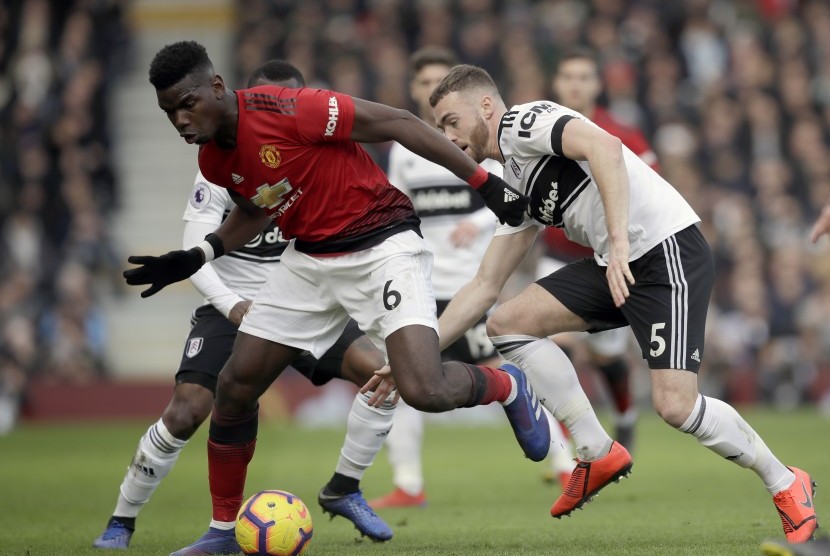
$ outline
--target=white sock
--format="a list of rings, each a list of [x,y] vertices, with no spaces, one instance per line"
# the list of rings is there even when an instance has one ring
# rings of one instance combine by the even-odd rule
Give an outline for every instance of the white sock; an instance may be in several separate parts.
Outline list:
[[[394,418],[392,430],[386,440],[387,455],[393,470],[393,481],[396,487],[415,497],[422,492],[424,487],[424,481],[422,467],[422,449],[424,426],[424,418],[423,413],[400,401]]]
[[[575,456],[571,442],[566,437],[558,421],[549,412],[546,408],[544,410],[549,420],[551,436],[551,447],[550,451],[551,463],[551,468],[556,475],[563,472],[571,472],[575,466],[574,460]]]
[[[148,501],[164,477],[170,472],[187,440],[181,440],[175,437],[169,432],[161,419],[150,426],[139,442],[137,450],[120,487],[120,492],[113,516],[136,517],[142,508]]]
[[[505,359],[514,361],[526,374],[542,404],[556,419],[564,424],[573,438],[579,459],[585,461],[593,461],[606,455],[609,451],[613,441],[601,426],[578,380],[574,367],[563,351],[549,339],[522,335],[490,337],[494,345]]]
[[[369,394],[362,394],[358,393],[355,399],[347,420],[347,432],[336,469],[337,473],[360,480],[366,470],[373,462],[392,426],[392,422],[396,407],[387,401],[380,407],[372,407],[368,405]]]
[[[750,468],[758,474],[770,494],[774,494],[791,486],[795,478],[794,474],[775,457],[760,437],[742,417],[729,404],[717,399],[698,395],[695,406],[686,422],[680,427],[681,431],[692,435],[702,444],[717,454],[745,468]]]
[[[236,524],[235,522],[230,522],[218,521],[211,519],[209,526],[213,528],[226,531],[234,529]]]

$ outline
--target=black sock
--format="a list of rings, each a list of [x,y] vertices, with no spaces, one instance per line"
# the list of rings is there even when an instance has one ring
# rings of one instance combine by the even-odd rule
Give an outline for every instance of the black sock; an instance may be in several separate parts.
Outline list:
[[[109,520],[108,527],[111,526],[114,521],[116,521],[131,531],[135,531],[135,527],[136,517],[125,517],[117,516],[113,515]]]
[[[325,491],[328,493],[341,495],[354,493],[359,491],[359,480],[348,476],[335,472],[325,488]]]

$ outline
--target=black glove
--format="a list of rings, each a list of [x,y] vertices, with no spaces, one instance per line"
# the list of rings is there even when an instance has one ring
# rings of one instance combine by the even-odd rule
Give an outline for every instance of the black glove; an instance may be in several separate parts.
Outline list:
[[[502,224],[506,223],[512,226],[517,226],[521,224],[530,201],[530,197],[521,193],[494,174],[488,173],[488,180],[477,189],[483,198],[487,207],[496,215]]]
[[[159,257],[149,256],[130,256],[127,261],[132,264],[137,264],[142,266],[124,271],[123,275],[128,285],[144,285],[148,284],[152,286],[141,293],[141,297],[145,298],[153,295],[168,285],[186,279],[198,271],[204,264],[204,254],[201,249],[193,248],[186,250],[171,251]]]

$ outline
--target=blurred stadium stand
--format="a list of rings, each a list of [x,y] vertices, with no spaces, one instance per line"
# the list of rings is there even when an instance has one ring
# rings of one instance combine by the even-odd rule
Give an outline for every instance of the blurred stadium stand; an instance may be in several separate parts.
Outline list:
[[[816,248],[807,242],[808,227],[830,192],[830,4],[821,0],[546,0],[302,0],[77,1],[15,0],[0,5],[0,215],[5,253],[0,263],[0,391],[15,396],[29,379],[78,383],[103,375],[120,379],[153,376],[167,381],[176,367],[190,312],[200,299],[186,283],[146,301],[121,284],[119,275],[127,253],[161,253],[180,244],[180,216],[195,170],[195,151],[178,139],[157,107],[145,74],[152,55],[164,44],[185,38],[204,42],[220,73],[233,85],[242,84],[250,70],[271,57],[287,58],[305,73],[308,83],[397,106],[408,107],[407,59],[411,50],[429,44],[452,47],[464,62],[484,66],[500,84],[508,104],[551,97],[549,74],[563,48],[582,42],[598,52],[606,85],[603,101],[620,120],[642,128],[655,146],[665,175],[697,209],[716,256],[717,281],[711,307],[702,383],[704,391],[737,403],[767,401],[783,406],[830,401],[830,259],[827,239]],[[387,148],[381,145],[372,151],[383,164]]]

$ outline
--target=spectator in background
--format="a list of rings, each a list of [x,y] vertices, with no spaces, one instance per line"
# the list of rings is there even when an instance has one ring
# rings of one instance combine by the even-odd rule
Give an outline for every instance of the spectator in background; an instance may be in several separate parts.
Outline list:
[[[703,219],[703,230],[714,251],[719,271],[713,297],[706,388],[731,400],[814,401],[830,390],[830,350],[814,303],[830,297],[827,241],[809,246],[809,225],[830,195],[830,6],[826,1],[770,2],[553,0],[544,1],[440,0],[361,2],[355,0],[287,2],[239,0],[237,58],[240,77],[267,58],[284,57],[301,69],[313,87],[327,86],[395,105],[406,104],[405,53],[427,45],[454,48],[464,60],[474,60],[496,77],[510,104],[545,96],[545,77],[565,49],[579,43],[596,49],[605,89],[601,102],[623,124],[641,126],[659,154],[665,178],[677,186]],[[52,298],[53,278],[66,259],[84,258],[83,264],[96,278],[107,275],[113,251],[107,232],[109,211],[119,203],[105,114],[97,113],[118,68],[124,66],[123,0],[103,2],[16,0],[0,3],[0,216],[4,245],[23,239],[32,249],[17,244],[0,263],[0,296],[18,283],[21,263],[33,284],[19,307],[2,309],[0,328],[20,313],[38,330],[40,300]],[[775,253],[783,249],[802,253],[791,278],[804,289],[800,297],[781,303],[773,283]],[[788,332],[763,326],[776,313],[789,314]],[[87,247],[65,249],[71,229],[73,236]],[[781,367],[781,353],[793,354],[789,369]],[[385,165],[386,150],[380,147],[372,152]],[[734,335],[737,344],[727,345],[717,339]],[[82,197],[94,200],[79,213]],[[761,299],[748,299],[744,289],[756,292]],[[744,369],[767,368],[763,376]]]
[[[55,380],[82,380],[106,371],[103,357],[104,329],[94,293],[96,282],[117,283],[117,268],[121,266],[107,232],[109,212],[117,205],[117,186],[111,162],[109,126],[104,99],[122,64],[126,35],[122,20],[123,0],[105,2],[18,0],[0,4],[0,161],[0,226],[5,256],[0,261],[0,427],[14,421],[27,378],[36,375]]]

